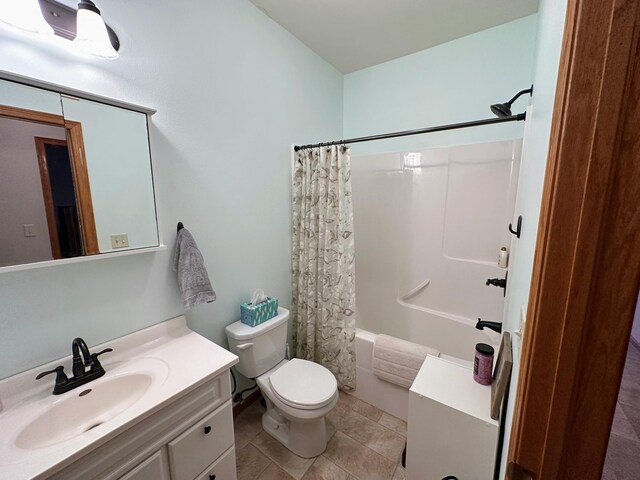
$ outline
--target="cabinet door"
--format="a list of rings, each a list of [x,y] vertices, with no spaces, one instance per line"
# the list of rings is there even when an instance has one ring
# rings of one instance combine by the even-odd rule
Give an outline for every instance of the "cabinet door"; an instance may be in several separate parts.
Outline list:
[[[152,455],[132,470],[119,479],[121,480],[170,480],[170,479],[164,448]]]
[[[236,480],[237,478],[235,458],[235,449],[231,447],[231,449],[200,475],[196,480]]]
[[[231,402],[227,402],[225,406],[220,408],[205,417],[168,444],[168,450],[170,462],[171,476],[172,480],[192,480],[209,465],[213,463],[216,459],[233,445],[234,439]]]

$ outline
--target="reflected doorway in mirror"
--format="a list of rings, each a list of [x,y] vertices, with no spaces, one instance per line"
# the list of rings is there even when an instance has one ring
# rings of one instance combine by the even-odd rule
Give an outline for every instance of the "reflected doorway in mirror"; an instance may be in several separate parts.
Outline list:
[[[76,193],[70,157],[66,140],[39,137],[35,137],[36,147],[46,214],[53,259],[70,258],[83,255],[82,236],[80,230],[80,222],[76,199]]]
[[[5,227],[0,237],[0,266],[76,257],[98,253],[96,232],[82,136],[82,125],[78,122],[68,122],[60,115],[9,106],[0,105],[0,135],[2,139],[0,187],[3,207],[0,216]]]

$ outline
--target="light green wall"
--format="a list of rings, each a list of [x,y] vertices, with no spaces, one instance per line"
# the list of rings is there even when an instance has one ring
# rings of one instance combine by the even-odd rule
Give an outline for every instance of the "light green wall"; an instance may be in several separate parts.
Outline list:
[[[510,256],[509,283],[505,307],[504,330],[512,333],[513,342],[513,373],[506,417],[504,421],[506,425],[505,446],[509,442],[518,382],[520,363],[521,339],[513,334],[520,324],[520,311],[523,306],[526,310],[528,302],[543,188],[548,152],[551,126],[566,11],[567,0],[540,0],[539,19],[534,67],[534,93],[531,100],[531,114],[527,121],[527,133],[523,147],[515,215],[523,215],[522,232],[520,239],[513,238]],[[502,479],[505,474],[507,449],[504,449],[501,465]]]
[[[168,0],[145,0],[134,2],[102,2],[101,10],[122,41],[121,57],[115,61],[80,58],[28,38],[14,36],[0,28],[0,69],[155,108],[151,136],[161,232],[169,251],[0,274],[0,379],[70,353],[71,339],[81,335],[90,344],[97,344],[181,314],[183,308],[171,266],[177,221],[184,221],[200,245],[218,298],[217,302],[197,307],[187,314],[189,326],[212,340],[225,345],[224,326],[239,318],[239,304],[247,298],[249,288],[260,287],[287,306],[290,301],[290,144],[302,141],[317,141],[341,135],[343,76],[246,0],[196,0],[183,7]]]
[[[507,101],[518,91],[530,87],[533,77],[533,63],[537,21],[537,14],[517,20],[388,62],[346,75],[344,85],[344,119],[343,138],[347,138],[489,118],[493,116],[489,108],[490,104]],[[522,135],[522,122],[482,127],[353,145],[352,154],[366,154],[513,139]],[[530,99],[526,95],[516,102],[513,112],[522,112]]]

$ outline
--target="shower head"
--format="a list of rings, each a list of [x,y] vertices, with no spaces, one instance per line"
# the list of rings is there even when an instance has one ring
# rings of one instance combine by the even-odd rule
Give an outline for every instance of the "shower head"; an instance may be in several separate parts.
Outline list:
[[[509,103],[497,103],[499,104],[494,104],[490,107],[492,112],[498,117],[508,117],[512,115],[511,109]]]
[[[507,102],[503,103],[499,103],[491,105],[491,109],[492,113],[498,117],[507,117],[512,116],[511,105],[522,95],[527,93],[532,94],[533,89],[533,85],[528,89],[522,90]]]

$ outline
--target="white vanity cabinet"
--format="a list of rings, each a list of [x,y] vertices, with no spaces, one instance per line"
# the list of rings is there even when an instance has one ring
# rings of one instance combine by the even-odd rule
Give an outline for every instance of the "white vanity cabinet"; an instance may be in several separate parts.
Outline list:
[[[170,478],[168,465],[164,449],[162,449],[154,454],[120,479],[121,480],[169,480]]]
[[[227,370],[180,398],[163,406],[150,416],[131,428],[108,440],[104,444],[48,478],[59,480],[93,479],[114,480],[236,480],[234,439],[229,371]]]
[[[102,363],[106,373],[101,377],[60,395],[52,395],[53,381],[36,380],[37,374],[62,366],[69,372],[72,366],[72,355],[64,357],[0,381],[0,480],[236,480],[230,380],[230,368],[238,362],[238,357],[188,328],[185,316],[180,316],[90,348],[94,351],[112,349]]]

